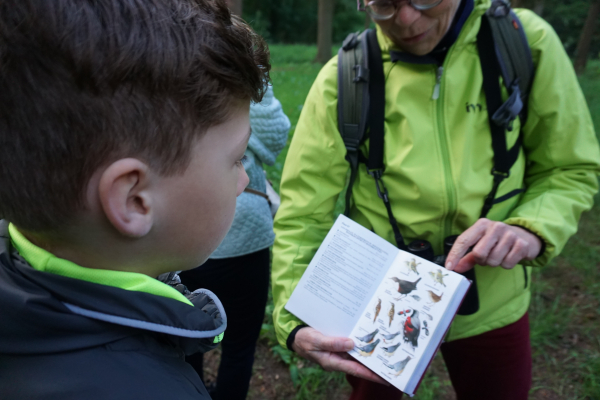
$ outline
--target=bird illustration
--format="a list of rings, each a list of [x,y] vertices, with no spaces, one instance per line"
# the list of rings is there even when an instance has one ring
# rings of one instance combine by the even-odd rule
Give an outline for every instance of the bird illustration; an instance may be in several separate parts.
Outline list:
[[[414,309],[412,315],[406,318],[404,322],[403,329],[403,337],[405,342],[410,342],[413,347],[414,348],[418,346],[418,339],[420,332],[421,328],[421,324],[419,316],[419,312]]]
[[[384,334],[380,335],[384,338],[384,342],[386,341],[390,341],[392,340],[401,333],[399,330],[398,332],[389,334]]]
[[[398,283],[398,290],[397,290],[401,295],[398,299],[393,299],[397,301],[401,299],[403,294],[405,296],[409,294],[411,292],[416,289],[418,283],[422,278],[417,279],[415,282],[412,282],[399,279],[395,277],[391,277],[393,278],[388,278],[390,279],[397,283]]]
[[[368,344],[364,346],[356,346],[355,348],[359,353],[361,355],[365,357],[369,356],[373,354],[374,350],[379,343],[381,341],[378,339],[372,343]]]
[[[379,331],[379,329],[376,329],[376,330],[362,337],[360,337],[354,336],[358,339],[363,342],[369,343],[373,341],[374,338]]]
[[[441,293],[439,296],[432,291],[431,290],[427,290],[428,293],[431,300],[430,304],[431,303],[437,303],[441,300],[444,293]]]
[[[432,272],[430,271],[429,273],[432,277],[435,283],[439,283],[446,287],[446,286],[443,280],[443,277],[449,275],[447,274],[442,274],[442,270],[438,268],[437,272]]]
[[[410,261],[405,261],[405,262],[408,267],[409,271],[412,271],[419,275],[419,273],[417,269],[417,266],[421,264],[419,262],[418,264],[414,258],[411,258]]]
[[[411,359],[412,358],[408,355],[405,359],[394,364],[389,365],[391,364],[385,365],[390,369],[394,370],[394,373],[391,373],[392,375],[399,376],[404,370],[407,364]]]
[[[395,312],[395,306],[393,302],[391,302],[391,307],[388,313],[389,319],[389,327],[391,327],[391,324],[394,318]]]
[[[382,347],[383,351],[384,349],[384,353],[387,357],[388,356],[394,355],[393,354],[400,345],[400,343],[398,343],[398,344],[387,347]]]
[[[409,296],[413,298],[417,301],[419,301],[422,299],[417,295],[411,295]]]
[[[424,320],[423,323],[423,328],[422,328],[426,335],[429,336],[429,331],[427,321]]]
[[[378,303],[375,308],[375,315],[373,321],[374,323],[381,309],[381,299],[378,299]]]

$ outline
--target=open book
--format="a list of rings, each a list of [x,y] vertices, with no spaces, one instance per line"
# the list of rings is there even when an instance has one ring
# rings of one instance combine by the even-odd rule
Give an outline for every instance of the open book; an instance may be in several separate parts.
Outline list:
[[[318,250],[299,282],[285,308],[307,324],[328,336],[349,337],[355,341],[355,347],[349,354],[390,383],[410,396],[414,395],[420,381],[443,339],[470,285],[469,281],[461,275],[399,249],[365,228],[344,216],[340,215]]]

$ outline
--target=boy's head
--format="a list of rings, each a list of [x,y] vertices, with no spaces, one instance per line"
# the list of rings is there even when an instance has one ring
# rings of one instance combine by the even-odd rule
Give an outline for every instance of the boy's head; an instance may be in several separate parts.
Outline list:
[[[94,226],[124,237],[138,238],[161,229],[166,236],[170,233],[169,219],[183,221],[181,213],[187,209],[189,220],[199,216],[190,207],[207,210],[210,214],[204,220],[190,221],[200,226],[215,227],[213,242],[219,242],[232,217],[230,193],[238,194],[247,177],[237,162],[242,155],[248,138],[248,102],[261,100],[270,67],[266,45],[242,21],[230,15],[225,2],[216,0],[5,0],[0,3],[0,158],[0,215],[42,241],[52,237],[69,237],[70,227]],[[218,155],[230,159],[235,170],[222,171],[216,160],[206,161]],[[198,196],[190,186],[192,177],[211,186],[202,187],[207,196]],[[222,208],[210,208],[215,195]],[[211,174],[230,180],[225,183],[216,182]],[[183,234],[197,234],[183,226]]]

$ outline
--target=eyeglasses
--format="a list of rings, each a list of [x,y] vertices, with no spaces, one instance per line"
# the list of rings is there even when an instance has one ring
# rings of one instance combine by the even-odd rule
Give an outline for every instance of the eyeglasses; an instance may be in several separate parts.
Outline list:
[[[369,1],[363,8],[362,0],[357,0],[357,11],[365,11],[370,15],[373,20],[387,20],[393,17],[395,14],[401,1],[397,0],[379,0]],[[408,0],[409,5],[415,9],[421,11],[428,10],[435,7],[440,4],[443,0]]]

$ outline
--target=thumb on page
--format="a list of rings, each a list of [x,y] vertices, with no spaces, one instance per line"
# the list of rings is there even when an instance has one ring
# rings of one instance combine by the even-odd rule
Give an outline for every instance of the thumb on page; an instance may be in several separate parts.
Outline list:
[[[353,340],[349,338],[335,337],[327,337],[323,336],[322,340],[319,346],[321,350],[335,352],[345,352],[349,351],[353,349],[355,345]]]

